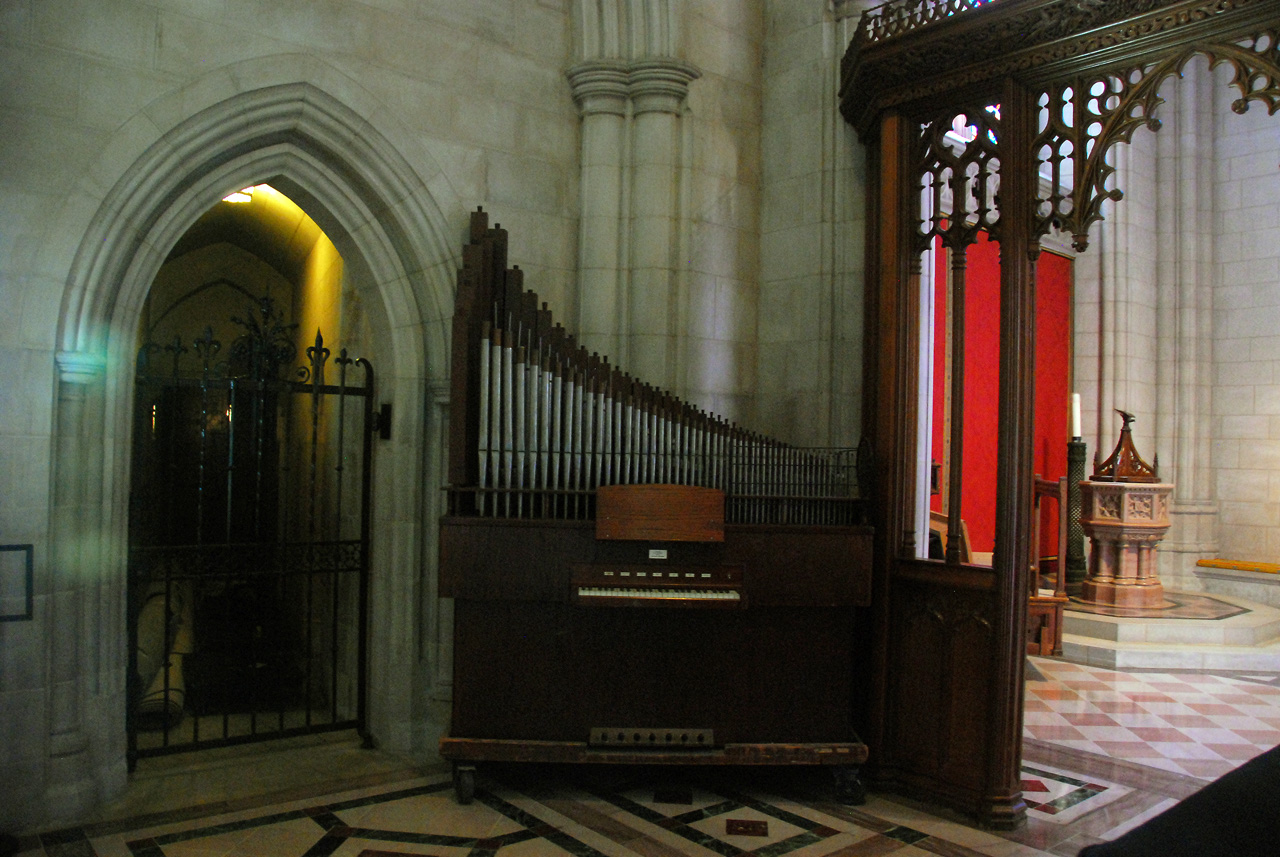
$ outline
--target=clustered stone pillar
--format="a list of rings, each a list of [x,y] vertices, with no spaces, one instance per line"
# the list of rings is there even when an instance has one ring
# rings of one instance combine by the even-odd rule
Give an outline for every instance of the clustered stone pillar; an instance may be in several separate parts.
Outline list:
[[[1081,599],[1087,602],[1126,608],[1157,608],[1166,606],[1158,573],[1156,547],[1169,528],[1169,501],[1174,485],[1159,482],[1156,468],[1142,460],[1133,446],[1129,425],[1133,416],[1120,410],[1124,423],[1116,449],[1106,461],[1096,466],[1092,478],[1080,483],[1082,510],[1081,525],[1092,544],[1087,574],[1081,588]]]
[[[1196,62],[1187,68],[1162,117],[1167,123],[1155,138],[1157,254],[1156,306],[1157,359],[1153,361],[1157,385],[1155,437],[1169,451],[1178,490],[1170,505],[1171,529],[1161,548],[1165,558],[1164,574],[1184,586],[1194,582],[1195,561],[1218,553],[1218,510],[1211,455],[1213,408],[1213,333],[1214,239],[1204,225],[1214,214],[1214,83],[1207,63]]]
[[[633,129],[631,200],[630,286],[628,296],[631,328],[630,371],[640,378],[665,379],[665,385],[674,384],[675,353],[674,346],[677,271],[679,267],[677,249],[681,210],[678,196],[681,148],[680,117],[689,84],[698,74],[690,65],[672,60],[654,60],[634,64],[631,74]]]
[[[1085,421],[1097,426],[1096,441],[1104,447],[1112,442],[1104,420],[1114,406],[1126,402],[1153,415],[1146,434],[1165,454],[1166,478],[1178,486],[1170,502],[1170,530],[1161,545],[1164,580],[1177,588],[1200,588],[1194,572],[1197,559],[1217,555],[1219,539],[1217,490],[1211,453],[1213,426],[1215,240],[1205,224],[1215,218],[1214,146],[1215,91],[1231,97],[1215,83],[1207,62],[1199,60],[1188,64],[1161,110],[1161,133],[1135,136],[1130,145],[1113,147],[1109,155],[1115,168],[1114,187],[1125,187],[1126,203],[1103,202],[1103,219],[1091,226],[1090,251],[1077,257],[1075,268],[1075,380],[1090,410]],[[1158,248],[1160,252],[1142,252],[1140,248]]]
[[[627,61],[601,59],[580,63],[567,73],[582,119],[582,156],[579,315],[579,336],[590,348],[612,355],[629,373],[666,388],[673,387],[675,365],[673,312],[677,309],[678,246],[685,213],[679,203],[684,152],[680,122],[690,83],[701,75],[691,64],[672,58],[649,58]]]
[[[590,339],[593,349],[619,359],[623,356],[622,341],[628,322],[626,308],[621,299],[622,213],[625,138],[629,108],[627,64],[614,60],[597,60],[576,66],[567,73],[581,117],[580,229],[578,311],[579,335]]]

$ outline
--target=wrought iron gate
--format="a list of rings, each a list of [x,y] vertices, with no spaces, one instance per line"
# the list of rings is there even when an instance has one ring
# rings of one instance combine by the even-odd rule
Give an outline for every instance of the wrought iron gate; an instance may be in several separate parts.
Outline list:
[[[128,732],[130,765],[139,757],[354,727],[366,736],[366,659],[373,374],[369,361],[350,358],[344,348],[333,360],[319,332],[298,368],[293,325],[285,325],[269,299],[263,299],[246,318],[231,319],[241,332],[225,351],[210,329],[190,344],[143,345],[138,358],[130,512],[129,586],[131,657]]]

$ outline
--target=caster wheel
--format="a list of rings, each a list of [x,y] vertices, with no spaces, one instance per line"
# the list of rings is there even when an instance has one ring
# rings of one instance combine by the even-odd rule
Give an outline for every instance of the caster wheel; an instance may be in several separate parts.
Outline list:
[[[863,805],[866,801],[866,789],[860,778],[858,767],[838,767],[833,770],[835,781],[837,801],[846,805]]]
[[[475,775],[475,767],[471,765],[456,765],[453,774],[453,781],[456,798],[459,804],[466,805],[471,803],[474,797],[476,784]]]

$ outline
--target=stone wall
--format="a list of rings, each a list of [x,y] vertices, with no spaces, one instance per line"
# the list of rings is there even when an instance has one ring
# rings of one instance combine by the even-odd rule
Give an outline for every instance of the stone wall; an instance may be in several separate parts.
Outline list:
[[[1107,219],[1093,228],[1089,250],[1076,260],[1074,387],[1083,394],[1088,449],[1105,457],[1114,446],[1120,423],[1112,409],[1123,408],[1138,416],[1133,428],[1137,448],[1149,461],[1158,454],[1161,480],[1176,484],[1171,511],[1172,526],[1160,549],[1160,574],[1170,589],[1200,589],[1204,579],[1195,573],[1197,559],[1213,556],[1267,562],[1280,553],[1280,362],[1275,356],[1280,320],[1280,151],[1276,141],[1280,122],[1258,106],[1239,116],[1231,108],[1238,96],[1225,67],[1210,72],[1204,59],[1195,59],[1182,78],[1170,78],[1161,88],[1160,131],[1138,130],[1131,144],[1114,147],[1115,182],[1126,198],[1103,209]]]
[[[665,99],[643,145],[623,136],[608,158],[648,176],[644,151],[669,155],[666,211],[637,208],[668,233],[669,245],[644,243],[643,269],[672,290],[654,306],[675,391],[730,418],[799,442],[856,441],[859,319],[860,212],[856,150],[835,110],[835,71],[848,34],[825,0],[773,4],[758,0],[466,0],[17,0],[0,5],[0,307],[0,542],[35,544],[36,619],[0,625],[0,830],[47,825],[82,815],[124,788],[124,576],[132,351],[150,282],[185,229],[229,190],[269,181],[313,216],[343,255],[343,315],[378,347],[380,399],[395,406],[391,441],[380,441],[375,458],[373,628],[370,656],[371,727],[381,745],[428,755],[448,718],[450,616],[435,597],[435,526],[448,408],[447,325],[468,213],[480,204],[511,234],[510,259],[562,321],[606,327],[579,288],[584,206],[596,193],[584,184],[583,120],[566,72],[587,57],[640,62],[636,97]],[[685,90],[665,89],[672,68],[684,76]],[[625,192],[644,195],[658,186],[641,180]],[[588,46],[590,15],[605,23]],[[761,197],[767,184],[769,215],[762,226]]]
[[[0,540],[36,545],[35,620],[0,626],[1,829],[75,817],[123,786],[123,559],[127,528],[120,511],[128,485],[129,356],[146,289],[176,236],[224,193],[251,183],[276,180],[323,225],[350,260],[375,315],[391,319],[382,395],[397,406],[396,439],[379,450],[381,472],[404,475],[379,483],[375,529],[380,619],[372,646],[374,731],[387,746],[428,750],[434,730],[421,700],[433,676],[414,655],[420,622],[412,606],[428,590],[435,494],[420,487],[440,478],[424,448],[448,413],[429,392],[444,389],[444,330],[468,210],[481,203],[512,231],[512,258],[527,271],[529,284],[555,303],[572,294],[576,234],[577,120],[564,78],[572,34],[569,1],[395,4],[350,2],[108,2],[20,0],[0,10],[0,48],[5,51],[0,116],[6,142],[0,162],[0,370],[0,450]]]
[[[1217,74],[1214,87],[1215,145],[1214,184],[1215,287],[1213,293],[1213,436],[1212,461],[1220,519],[1220,556],[1228,559],[1273,562],[1280,556],[1280,118],[1255,105],[1242,116],[1230,110],[1237,93],[1226,85],[1227,77]]]
[[[761,431],[801,445],[856,445],[860,437],[863,309],[865,151],[836,110],[840,60],[866,4],[843,2],[830,5],[773,0],[766,4],[762,149],[764,158],[760,243],[761,261],[759,309],[759,375],[756,396]]]

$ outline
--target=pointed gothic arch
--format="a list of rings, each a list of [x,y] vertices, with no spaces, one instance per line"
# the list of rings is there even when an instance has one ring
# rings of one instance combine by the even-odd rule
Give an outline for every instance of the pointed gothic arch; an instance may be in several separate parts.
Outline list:
[[[133,353],[138,322],[148,290],[169,249],[196,219],[230,189],[271,181],[308,209],[379,296],[386,335],[377,400],[396,404],[391,441],[382,443],[376,462],[371,610],[385,630],[372,638],[370,652],[370,727],[384,745],[408,750],[414,740],[415,694],[436,675],[435,663],[420,672],[411,642],[420,623],[434,621],[434,594],[412,597],[417,588],[433,586],[435,506],[447,405],[448,320],[452,314],[453,272],[458,264],[440,203],[455,208],[444,184],[421,175],[366,115],[314,83],[297,80],[242,89],[246,77],[221,69],[203,92],[225,94],[157,136],[148,119],[136,119],[119,136],[139,150],[121,171],[109,171],[120,152],[111,148],[101,157],[97,173],[117,176],[86,220],[64,288],[59,326],[54,420],[50,584],[59,593],[46,631],[47,656],[71,678],[51,687],[47,793],[57,815],[81,812],[124,787],[125,566]],[[335,77],[304,58],[299,71],[323,81]],[[383,128],[396,121],[382,113]],[[73,205],[63,222],[78,216]],[[394,127],[401,141],[411,136]]]

